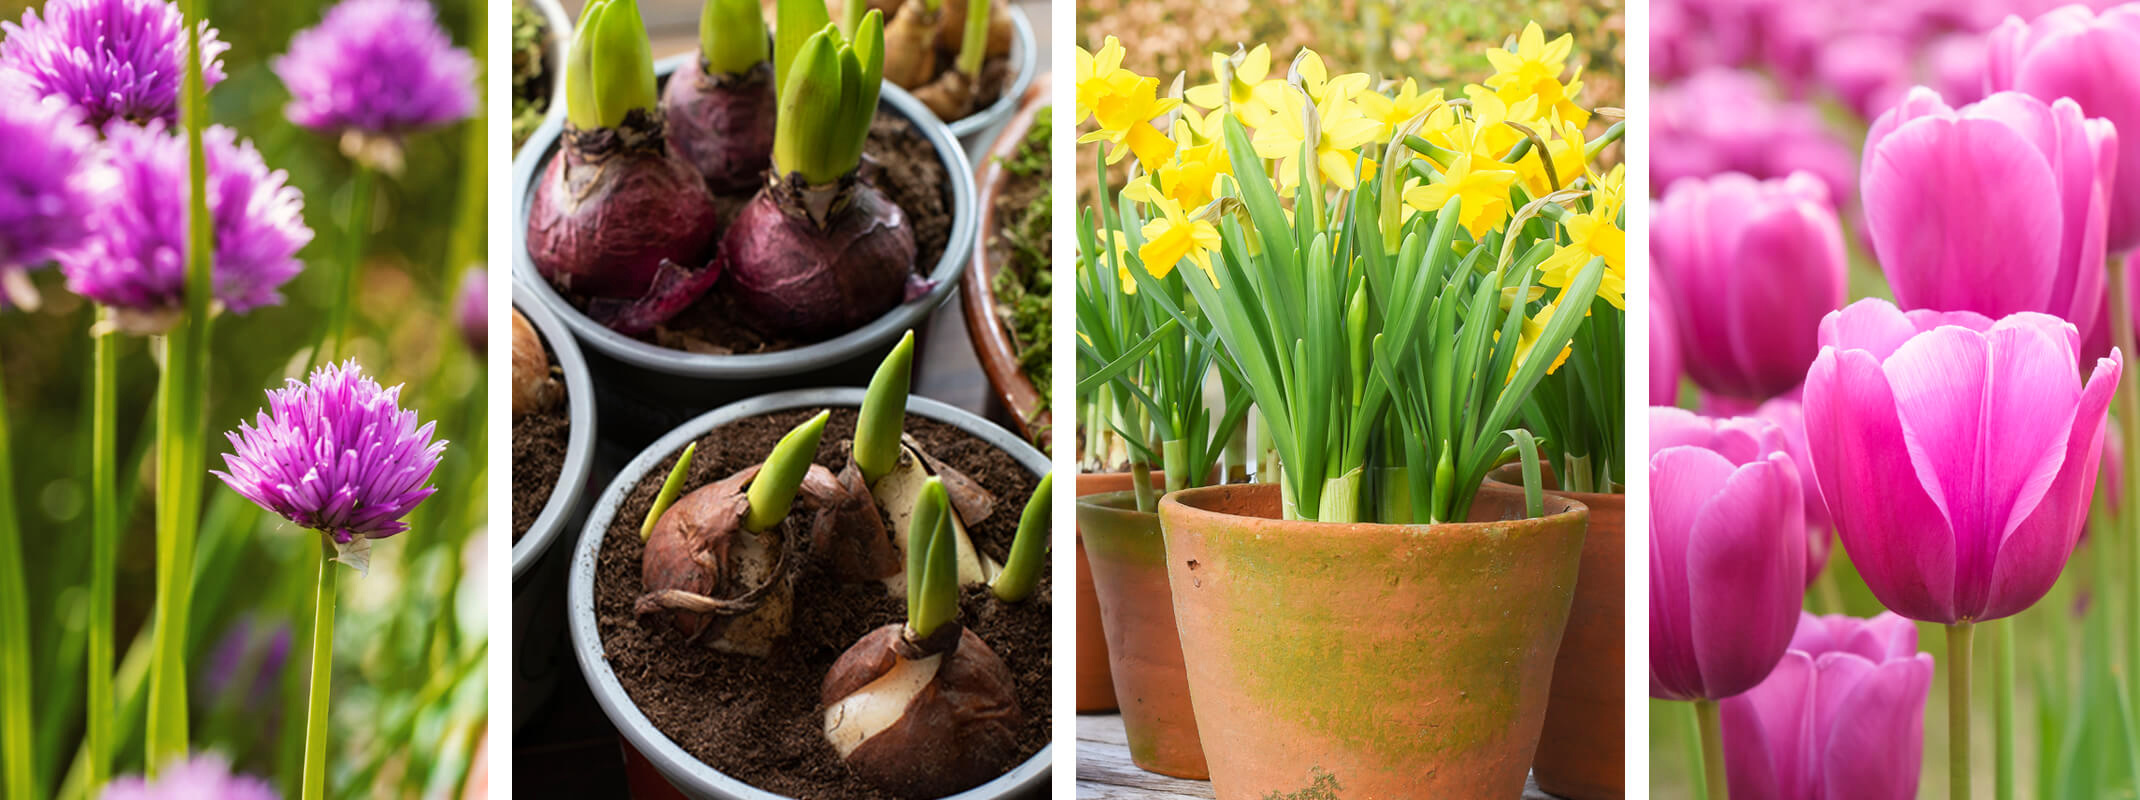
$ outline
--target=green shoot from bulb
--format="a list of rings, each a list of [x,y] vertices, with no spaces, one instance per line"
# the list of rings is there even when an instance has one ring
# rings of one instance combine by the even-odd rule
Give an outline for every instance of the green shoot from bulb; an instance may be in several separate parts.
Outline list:
[[[948,507],[948,495],[939,478],[929,477],[917,495],[909,530],[906,551],[905,575],[907,582],[907,616],[911,627],[919,628],[911,623],[919,620],[925,580],[928,574],[930,544],[933,540],[935,528],[944,520]]]
[[[631,109],[653,110],[658,102],[658,91],[646,29],[635,0],[592,0],[583,12],[568,53],[565,75],[568,119],[580,131],[620,126]]]
[[[803,43],[783,73],[776,62],[776,78],[781,85],[772,158],[777,175],[798,174],[808,185],[829,185],[855,172],[877,107],[883,72],[883,27],[881,11],[867,13],[851,41],[827,20]],[[784,20],[778,37],[784,42],[789,32]],[[818,4],[817,17],[825,16],[822,4]]]
[[[1000,600],[1006,602],[1021,602],[1036,590],[1049,539],[1049,520],[1052,492],[1052,472],[1043,477],[1025,506],[1006,564],[991,585],[991,591]]]
[[[744,522],[745,529],[755,533],[769,530],[780,523],[789,513],[798,490],[817,452],[822,434],[830,414],[821,412],[789,432],[775,445],[747,490],[749,510]]]
[[[978,80],[986,52],[988,40],[989,17],[992,7],[992,0],[967,0],[967,11],[956,68],[959,72]]]
[[[771,58],[768,30],[757,0],[706,0],[702,8],[699,27],[701,66],[708,75],[743,75]]]
[[[872,378],[865,393],[854,436],[852,457],[867,484],[872,485],[895,468],[899,457],[906,402],[910,389],[914,334],[909,330],[881,363]]]
[[[822,0],[775,0],[775,24],[773,32],[775,83],[776,91],[786,83],[790,67],[809,39],[831,22],[828,11]]]
[[[652,531],[660,518],[673,505],[680,493],[694,456],[696,443],[692,442],[677,460],[666,478],[641,526],[639,533],[643,541],[649,539]]]
[[[959,586],[953,513],[940,480],[932,477],[924,487],[923,496],[937,498],[933,503],[943,510],[934,516],[932,526],[925,528],[920,526],[919,516],[909,534],[908,594],[910,607],[908,626],[917,638],[926,639],[957,617]],[[923,570],[913,569],[914,553],[926,549]]]

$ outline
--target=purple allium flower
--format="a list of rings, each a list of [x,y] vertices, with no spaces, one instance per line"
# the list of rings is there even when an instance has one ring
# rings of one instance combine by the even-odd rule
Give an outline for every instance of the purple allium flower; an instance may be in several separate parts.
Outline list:
[[[230,764],[224,757],[214,754],[203,754],[184,761],[172,763],[153,782],[138,776],[117,779],[107,785],[101,796],[102,800],[276,800],[277,796],[268,783],[252,776],[233,773]]]
[[[292,122],[315,131],[397,136],[458,121],[474,111],[476,62],[465,52],[453,46],[446,33],[438,26],[434,9],[425,0],[345,0],[329,11],[319,26],[301,31],[293,38],[289,52],[274,61],[273,68],[294,97],[285,113]]]
[[[0,21],[6,40],[0,44],[0,70],[20,73],[31,89],[44,96],[60,96],[83,110],[89,124],[100,128],[115,118],[143,124],[157,120],[174,125],[178,120],[178,96],[184,73],[184,53],[189,49],[182,13],[170,0],[52,0],[44,5],[42,17],[34,8],[25,12],[20,25]],[[212,87],[226,77],[218,57],[230,47],[217,39],[215,30],[200,22],[204,87]]]
[[[269,390],[269,411],[258,414],[255,423],[226,434],[236,452],[224,456],[229,472],[211,471],[239,494],[299,525],[329,534],[340,545],[358,538],[385,538],[408,530],[401,518],[437,489],[424,485],[437,466],[447,442],[431,440],[435,422],[417,426],[417,412],[399,408],[400,386],[386,389],[362,374],[354,360],[317,369],[306,384],[291,379],[283,390]]]
[[[487,270],[477,267],[469,270],[464,277],[456,302],[457,321],[465,343],[478,358],[485,358],[487,351],[488,309],[487,302]]]
[[[94,134],[79,125],[80,114],[61,100],[37,97],[18,90],[0,89],[0,141],[8,144],[0,149],[0,281],[19,282],[21,271],[45,265],[57,251],[77,246],[88,233],[86,222],[98,200],[92,185],[97,163]],[[8,292],[0,291],[0,308],[7,307]],[[0,84],[8,79],[0,73]]]
[[[155,122],[146,128],[120,126],[108,131],[106,153],[112,169],[102,188],[105,200],[90,218],[91,234],[83,246],[58,254],[71,291],[120,311],[120,325],[133,332],[154,332],[167,328],[182,308],[189,193],[189,162],[185,140]],[[277,289],[302,269],[296,255],[314,236],[303,220],[302,192],[286,184],[286,173],[268,168],[250,141],[240,142],[232,130],[215,125],[203,132],[208,168],[208,205],[214,218],[216,250],[214,263],[215,299],[235,313],[282,302]]]
[[[246,614],[231,624],[213,650],[208,668],[201,676],[203,693],[212,698],[227,698],[245,709],[263,708],[272,696],[278,676],[287,662],[293,636],[287,624],[265,622]]]

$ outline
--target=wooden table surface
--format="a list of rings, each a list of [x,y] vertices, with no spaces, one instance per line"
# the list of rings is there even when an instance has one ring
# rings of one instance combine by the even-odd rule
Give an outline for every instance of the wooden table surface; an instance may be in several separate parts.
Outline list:
[[[1082,800],[1213,800],[1215,796],[1209,782],[1177,779],[1145,771],[1135,766],[1130,758],[1121,717],[1117,715],[1080,715],[1077,719],[1077,799]],[[1522,800],[1559,800],[1541,791],[1534,784],[1527,782]]]

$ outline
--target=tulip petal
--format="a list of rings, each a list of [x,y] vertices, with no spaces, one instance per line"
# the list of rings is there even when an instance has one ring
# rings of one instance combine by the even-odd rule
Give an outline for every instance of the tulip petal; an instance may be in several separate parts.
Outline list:
[[[2078,399],[2064,446],[2062,467],[2040,503],[1999,544],[1989,582],[1988,595],[1979,614],[1982,620],[2000,619],[2025,610],[2044,596],[2062,571],[2079,538],[2095,488],[2107,423],[2107,410],[2122,372],[2122,353],[2113,350],[2112,357],[2100,360]]]
[[[1892,304],[1875,298],[1864,298],[1829,313],[1823,320],[1819,329],[1818,344],[1842,349],[1865,351],[1877,360],[1884,360],[1919,330],[1910,318]]]
[[[1808,447],[1823,494],[1843,545],[1876,597],[1886,606],[1911,619],[1953,621],[1954,540],[1944,516],[1916,476],[1894,396],[1880,363],[1866,352],[1824,349],[1809,373],[1805,396]]]
[[[1802,381],[1802,371],[1819,351],[1817,337],[1806,336],[1833,309],[1840,307],[1847,299],[1846,258],[1838,219],[1825,203],[1772,203],[1768,213],[1749,219],[1737,240],[1739,250],[1731,256],[1729,272],[1738,275],[1736,290],[1722,298],[1737,320],[1762,320],[1757,324],[1741,324],[1725,327],[1740,373],[1750,376],[1789,375],[1791,385]],[[1810,174],[1794,173],[1785,182],[1806,185],[1806,194],[1825,195],[1825,189]],[[1760,396],[1770,396],[1787,387],[1762,386]]]
[[[2051,296],[2051,278],[2059,272],[2058,247],[2064,222],[2057,180],[2049,162],[2025,138],[2003,122],[1984,119],[1928,117],[1905,122],[1870,149],[1863,188],[1867,222],[1878,258],[1901,306],[1916,308],[1964,308],[1996,316],[2022,310],[2046,310]]]
[[[1696,527],[1703,508],[1722,493],[1736,468],[1715,452],[1692,446],[1663,448],[1651,457],[1650,592],[1650,679],[1652,696],[1667,699],[1686,700],[1704,697],[1702,675],[1694,653],[1690,605],[1687,551],[1691,540],[1701,528]]]
[[[1805,796],[1804,774],[1813,766],[1810,745],[1812,706],[1807,701],[1814,678],[1812,659],[1806,652],[1788,651],[1756,689],[1722,701],[1720,708],[1728,787],[1732,797],[1741,800],[1794,800]]]
[[[2059,25],[2028,48],[2013,74],[2013,88],[2039,97],[2068,98],[2090,116],[2105,118],[2124,131],[2140,126],[2140,109],[2129,82],[2108,78],[2140,74],[2140,33],[2117,25],[2080,23]],[[2140,159],[2125,158],[2108,165],[2101,174],[2114,177],[2103,195],[2115,208],[2104,208],[2109,248],[2120,250],[2140,244],[2140,202],[2110,198],[2109,193],[2140,179]]]
[[[1788,455],[1778,452],[1764,460],[1741,466],[1700,512],[1686,546],[1687,584],[1690,599],[1688,623],[1706,697],[1723,698],[1749,690],[1771,671],[1790,641],[1804,597],[1803,505],[1798,480]]]
[[[1923,755],[1923,713],[1934,669],[1932,656],[1920,654],[1914,657],[1885,662],[1857,677],[1856,683],[1818,724],[1824,727],[1826,742],[1820,754],[1820,776],[1824,797],[1872,800],[1908,800],[1915,797]],[[1819,676],[1824,684],[1837,681],[1829,670]]]

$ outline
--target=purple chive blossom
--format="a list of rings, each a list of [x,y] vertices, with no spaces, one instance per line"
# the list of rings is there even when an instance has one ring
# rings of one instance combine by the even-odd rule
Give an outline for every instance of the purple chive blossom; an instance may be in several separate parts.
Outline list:
[[[205,754],[168,765],[157,779],[150,781],[138,776],[117,779],[106,786],[101,796],[102,800],[275,800],[277,796],[268,783],[252,776],[233,773],[228,761],[220,755]]]
[[[12,280],[19,278],[19,271],[42,266],[58,251],[78,245],[89,231],[86,222],[98,200],[92,185],[96,162],[94,134],[79,125],[80,113],[60,100],[30,96],[18,90],[0,90],[0,142],[8,143],[0,149],[0,275]],[[7,293],[0,290],[0,309],[7,306]]]
[[[178,120],[178,96],[184,73],[184,54],[189,47],[180,10],[170,0],[50,0],[40,15],[36,9],[25,11],[20,25],[0,21],[6,40],[0,44],[0,71],[17,72],[40,95],[61,97],[82,109],[88,123],[99,128],[115,118],[142,124],[158,120],[174,125]],[[203,20],[200,39],[204,85],[211,88],[226,77],[218,57],[229,48]]]
[[[92,233],[84,245],[59,255],[71,291],[121,312],[121,325],[135,332],[154,332],[167,327],[182,308],[189,194],[189,162],[185,140],[153,122],[148,128],[118,127],[108,131],[106,152],[112,168],[99,209],[89,220]],[[249,140],[241,143],[230,129],[215,125],[203,132],[208,168],[208,203],[215,227],[214,298],[234,313],[282,302],[278,289],[303,268],[296,254],[312,239],[313,233],[303,222],[303,193],[287,185],[285,172],[269,169]]]
[[[266,623],[247,615],[240,618],[229,627],[212,652],[208,668],[201,678],[205,695],[240,702],[243,709],[264,708],[287,661],[292,642],[292,635],[288,625]]]
[[[326,533],[345,546],[357,538],[383,539],[408,530],[401,518],[437,489],[424,485],[437,466],[447,442],[431,440],[435,422],[417,426],[417,412],[399,408],[400,386],[384,390],[352,361],[317,368],[307,384],[291,380],[284,389],[268,391],[269,411],[258,414],[255,423],[226,434],[236,452],[224,456],[229,472],[212,471],[237,493],[299,525]]]
[[[478,358],[486,357],[487,350],[488,311],[487,302],[487,270],[480,267],[470,269],[465,275],[455,303],[457,323],[461,330],[463,341]]]
[[[455,122],[474,112],[476,62],[465,52],[455,47],[437,23],[434,9],[425,0],[345,0],[329,11],[319,26],[301,31],[292,40],[289,52],[274,60],[273,69],[294,96],[285,113],[294,124],[321,132],[353,132],[384,136],[399,136]]]

